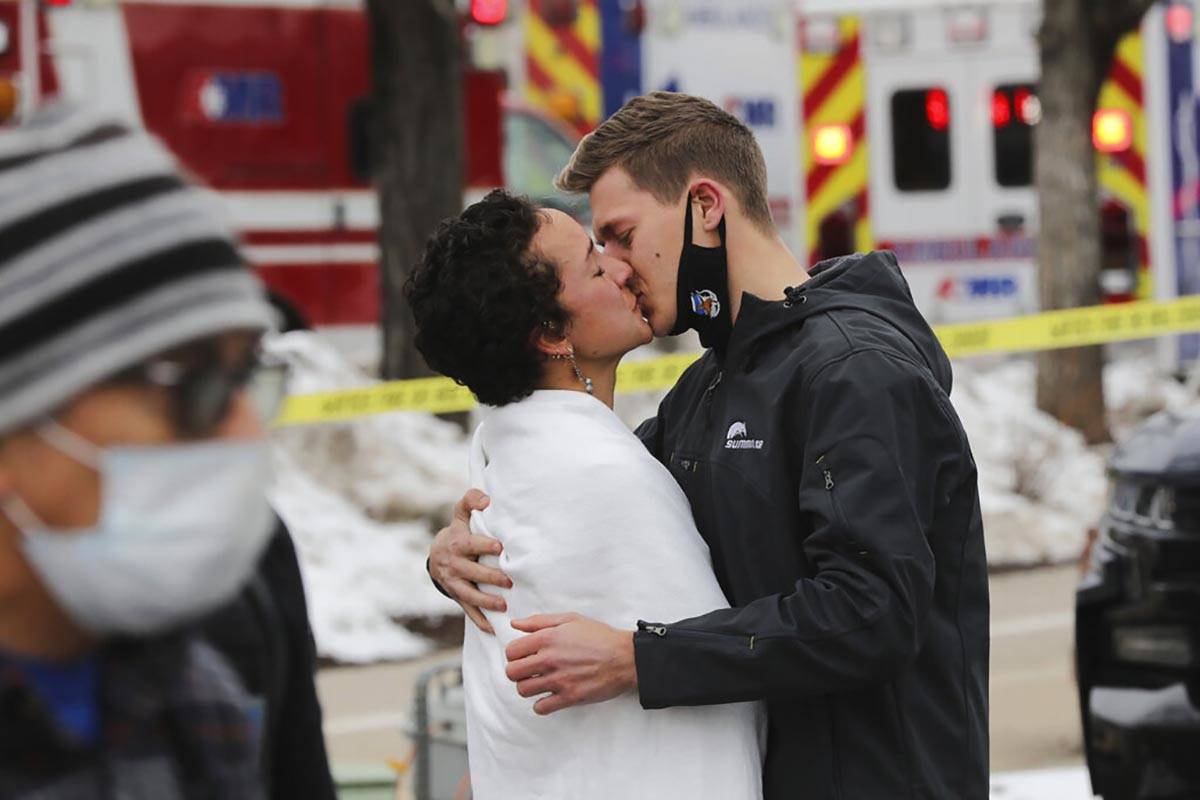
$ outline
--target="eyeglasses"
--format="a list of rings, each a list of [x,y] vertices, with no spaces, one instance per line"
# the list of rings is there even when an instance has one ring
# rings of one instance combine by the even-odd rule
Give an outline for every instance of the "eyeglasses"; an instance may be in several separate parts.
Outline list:
[[[263,423],[268,424],[276,418],[286,396],[289,369],[286,363],[255,352],[242,365],[230,368],[214,357],[199,364],[190,364],[166,358],[150,361],[123,374],[122,381],[133,380],[169,390],[176,429],[187,438],[207,438],[213,436],[228,415],[238,393],[244,390]]]

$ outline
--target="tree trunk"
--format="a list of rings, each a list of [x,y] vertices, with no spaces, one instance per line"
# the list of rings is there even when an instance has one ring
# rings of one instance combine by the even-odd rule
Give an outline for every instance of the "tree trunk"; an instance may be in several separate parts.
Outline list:
[[[380,222],[383,359],[381,374],[390,380],[431,374],[414,345],[414,321],[401,290],[413,267],[419,260],[426,240],[438,222],[461,211],[463,192],[463,148],[462,73],[458,24],[453,0],[366,0],[371,29],[371,55],[373,130],[373,175],[379,198]]]
[[[1036,179],[1040,208],[1037,254],[1041,305],[1045,311],[1100,303],[1101,248],[1099,232],[1099,191],[1092,137],[1092,115],[1121,37],[1136,28],[1154,0],[1043,0],[1043,21],[1039,36],[1042,118],[1035,130]],[[1082,432],[1089,443],[1109,441],[1103,387],[1103,351],[1101,346],[1044,352],[1037,356],[1037,404],[1040,409]]]
[[[1044,0],[1043,24],[1039,35],[1041,78],[1039,93],[1043,117],[1035,129],[1035,170],[1040,207],[1037,253],[1040,298],[1043,311],[1093,305],[1101,301],[1099,274],[1101,260],[1098,211],[1098,185],[1092,137],[1092,118],[1102,78],[1093,47],[1093,33],[1082,0]],[[1090,347],[1042,352],[1037,357],[1037,407],[1082,432],[1091,443],[1110,439],[1105,417],[1102,347]]]

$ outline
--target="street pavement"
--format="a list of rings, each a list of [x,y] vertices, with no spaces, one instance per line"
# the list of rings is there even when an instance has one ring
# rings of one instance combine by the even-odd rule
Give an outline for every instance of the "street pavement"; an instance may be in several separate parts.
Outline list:
[[[1074,565],[1004,573],[992,576],[991,747],[994,798],[1008,800],[1082,800],[1089,797],[1082,761],[1078,706],[1071,665],[1073,593],[1077,574]],[[331,759],[336,763],[391,761],[402,765],[410,759],[411,746],[404,732],[413,699],[413,686],[418,676],[431,665],[458,657],[452,649],[417,661],[356,667],[329,667],[318,674],[318,688],[325,712],[325,731]]]

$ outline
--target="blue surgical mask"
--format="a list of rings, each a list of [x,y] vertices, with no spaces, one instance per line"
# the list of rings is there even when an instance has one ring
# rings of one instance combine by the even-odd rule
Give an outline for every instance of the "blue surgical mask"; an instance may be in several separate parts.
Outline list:
[[[99,523],[88,529],[56,530],[44,525],[19,497],[12,495],[0,502],[0,508],[22,532],[25,557],[58,603],[80,627],[98,636],[155,634],[175,627],[216,608],[234,596],[250,576],[276,524],[265,494],[269,477],[269,457],[263,440],[216,440],[193,444],[100,448],[52,420],[37,431],[46,442],[69,457],[98,469],[102,479]]]

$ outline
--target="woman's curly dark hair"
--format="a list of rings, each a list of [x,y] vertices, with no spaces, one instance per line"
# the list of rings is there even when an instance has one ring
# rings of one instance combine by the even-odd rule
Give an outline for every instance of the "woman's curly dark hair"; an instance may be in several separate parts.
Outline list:
[[[544,220],[539,208],[526,199],[496,189],[457,216],[441,222],[427,243],[421,262],[406,283],[404,292],[414,315],[417,330],[415,344],[431,368],[470,388],[482,403],[499,406],[522,399],[534,391],[542,375],[544,356],[535,346],[536,334],[545,323],[555,330],[563,331],[569,318],[556,299],[561,286],[555,265],[538,256],[531,247],[535,235]]]

